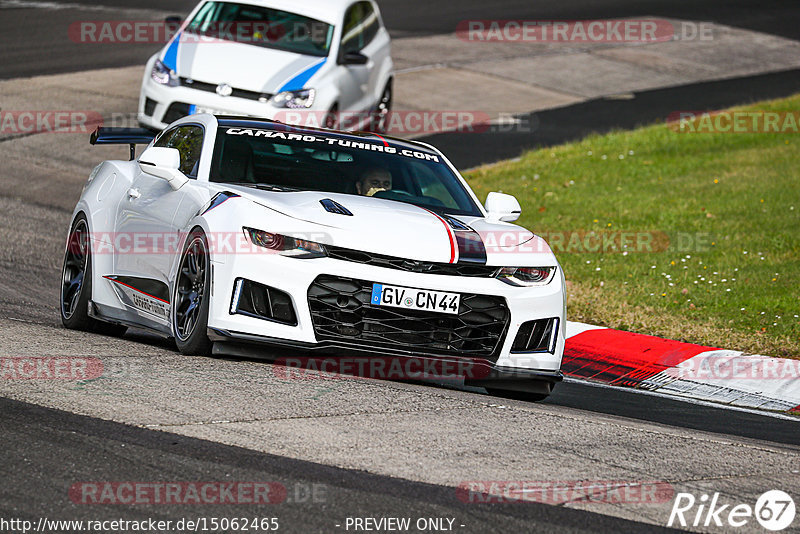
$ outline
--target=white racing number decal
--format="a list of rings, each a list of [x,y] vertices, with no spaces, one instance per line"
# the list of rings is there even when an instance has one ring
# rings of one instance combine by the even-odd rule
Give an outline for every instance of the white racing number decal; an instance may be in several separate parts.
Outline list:
[[[460,297],[459,293],[453,293],[400,287],[374,283],[370,302],[374,305],[419,310],[431,311],[452,314],[457,314],[459,309]]]
[[[407,149],[400,149],[396,147],[379,144],[307,134],[290,133],[268,130],[236,128],[228,128],[225,133],[229,135],[247,136],[271,139],[281,139],[291,141],[298,141],[310,143],[318,143],[322,145],[381,152],[389,154],[398,154],[407,157],[422,160],[440,162],[438,155]]]

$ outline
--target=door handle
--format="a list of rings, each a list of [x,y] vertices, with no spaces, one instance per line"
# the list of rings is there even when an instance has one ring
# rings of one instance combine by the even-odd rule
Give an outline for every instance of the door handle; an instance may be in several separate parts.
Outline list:
[[[138,189],[134,188],[130,188],[128,191],[128,195],[130,199],[138,199],[141,195],[141,194]]]

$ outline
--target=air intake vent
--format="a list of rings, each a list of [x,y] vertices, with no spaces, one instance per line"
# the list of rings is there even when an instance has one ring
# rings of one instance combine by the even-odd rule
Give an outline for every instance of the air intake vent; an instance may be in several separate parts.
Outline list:
[[[547,352],[554,353],[558,329],[558,318],[551,318],[525,322],[521,326],[512,345],[511,353],[532,352]]]
[[[461,231],[473,231],[471,228],[459,220],[446,214],[442,216],[449,224],[454,230]]]
[[[297,319],[291,298],[287,293],[246,279],[238,278],[234,286],[234,293],[230,313],[234,313],[285,324],[293,326],[297,326]]]
[[[330,199],[323,199],[319,201],[325,209],[327,211],[331,213],[342,215],[351,216],[353,215],[349,210],[340,204]]]

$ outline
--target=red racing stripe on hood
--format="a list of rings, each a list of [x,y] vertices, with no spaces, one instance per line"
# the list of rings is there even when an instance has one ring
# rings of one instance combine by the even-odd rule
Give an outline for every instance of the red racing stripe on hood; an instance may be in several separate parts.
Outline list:
[[[450,258],[449,263],[454,264],[456,261],[456,240],[454,236],[453,232],[448,222],[434,212],[425,208],[421,208],[424,209],[436,217],[444,226],[447,232],[449,240],[450,248]]]

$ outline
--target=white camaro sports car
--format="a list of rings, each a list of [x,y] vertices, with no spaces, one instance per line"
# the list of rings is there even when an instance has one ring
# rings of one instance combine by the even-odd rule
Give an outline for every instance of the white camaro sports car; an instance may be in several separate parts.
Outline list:
[[[560,369],[565,337],[565,283],[560,265],[543,239],[509,222],[519,218],[520,206],[513,196],[490,192],[485,208],[446,157],[430,145],[369,134],[294,127],[269,120],[199,114],[176,121],[156,136],[146,129],[101,128],[90,138],[93,144],[130,144],[131,161],[104,161],[92,171],[73,213],[64,261],[60,307],[64,326],[119,334],[127,327],[143,328],[174,339],[181,353],[274,357],[276,348],[280,354],[323,354],[332,358],[370,357],[456,364],[470,361],[464,382],[531,399],[545,398],[562,377]],[[149,145],[135,160],[135,143]]]
[[[159,130],[181,117],[197,113],[230,114],[287,120],[282,114],[295,110],[309,113],[322,127],[336,127],[339,112],[347,112],[357,129],[365,129],[367,122],[379,131],[391,107],[393,65],[390,53],[390,37],[382,22],[377,4],[371,0],[237,0],[233,1],[202,1],[191,12],[170,41],[146,63],[139,102],[138,119],[143,126]]]

